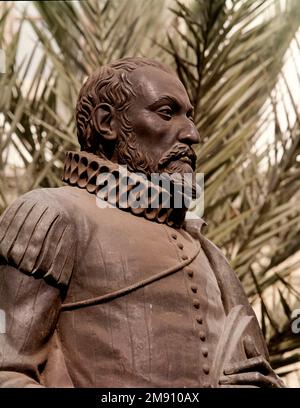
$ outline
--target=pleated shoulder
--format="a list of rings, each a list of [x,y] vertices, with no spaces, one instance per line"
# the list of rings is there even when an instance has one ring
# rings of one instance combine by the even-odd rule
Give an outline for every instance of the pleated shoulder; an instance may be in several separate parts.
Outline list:
[[[50,189],[41,189],[30,192],[16,200],[3,214],[0,219],[0,263],[6,263],[18,269],[25,274],[30,275],[36,278],[44,278],[51,283],[59,285],[68,285],[72,273],[76,251],[76,242],[73,225],[63,211],[51,197]]]

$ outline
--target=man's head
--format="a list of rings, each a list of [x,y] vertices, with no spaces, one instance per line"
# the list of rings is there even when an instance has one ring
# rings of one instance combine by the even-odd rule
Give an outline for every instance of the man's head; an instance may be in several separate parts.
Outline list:
[[[195,154],[191,148],[192,144],[199,142],[199,136],[192,119],[193,111],[186,90],[173,71],[168,67],[158,62],[143,58],[126,58],[102,67],[92,75],[88,79],[81,89],[77,105],[77,122],[78,138],[82,149],[107,158],[120,164],[126,164],[131,171],[143,172],[148,175],[158,172],[176,173],[188,173],[195,169]]]

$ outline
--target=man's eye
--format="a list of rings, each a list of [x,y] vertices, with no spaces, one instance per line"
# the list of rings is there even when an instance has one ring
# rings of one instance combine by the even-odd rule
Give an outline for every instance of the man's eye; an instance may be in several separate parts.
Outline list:
[[[169,107],[163,107],[159,109],[158,110],[157,112],[162,116],[167,119],[171,119],[173,114],[173,110]]]

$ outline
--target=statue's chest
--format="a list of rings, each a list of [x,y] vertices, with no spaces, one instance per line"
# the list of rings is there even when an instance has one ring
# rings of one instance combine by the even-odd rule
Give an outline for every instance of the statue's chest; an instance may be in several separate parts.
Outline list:
[[[171,289],[173,294],[179,292],[194,298],[208,291],[216,297],[220,296],[218,285],[209,263],[202,249],[198,250],[200,243],[183,229],[176,229],[140,218],[119,210],[107,209],[107,216],[102,215],[101,219],[92,219],[85,235],[89,235],[79,248],[69,292],[73,298],[82,298],[83,294],[93,297],[98,296],[130,286],[142,281],[151,281],[152,277],[171,269],[179,269],[170,276],[157,280],[155,284],[162,287],[166,284],[167,292]],[[187,266],[183,268],[179,266],[183,264]],[[155,283],[150,283],[149,287]]]
[[[186,266],[169,275],[107,302],[74,311],[63,318],[64,324],[70,326],[68,330],[77,330],[77,341],[93,345],[94,355],[101,354],[101,362],[113,373],[127,371],[154,377],[159,384],[172,377],[174,382],[178,375],[178,384],[182,384],[183,379],[188,386],[197,386],[209,373],[209,366],[224,320],[224,312],[219,288],[213,272],[204,253],[200,248],[199,254]],[[67,301],[78,301],[104,295],[137,283],[194,257],[198,244],[188,233],[182,230],[177,230],[128,215],[129,217],[120,217],[109,223],[102,222],[101,228],[95,230],[89,247],[85,248],[73,276]],[[88,324],[90,331],[85,328]]]

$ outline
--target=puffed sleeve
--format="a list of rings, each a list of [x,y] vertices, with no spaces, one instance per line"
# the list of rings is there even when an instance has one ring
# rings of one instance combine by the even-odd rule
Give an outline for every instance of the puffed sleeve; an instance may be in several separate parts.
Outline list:
[[[46,281],[55,285],[63,286],[67,286],[73,270],[75,256],[74,255],[76,242],[74,232],[74,226],[60,209],[57,209],[51,201],[51,196],[49,197],[41,190],[27,194],[14,202],[4,213],[0,220],[0,263],[5,263],[16,268],[20,271],[36,278],[43,277]]]
[[[56,326],[63,298],[71,276],[74,264],[76,243],[74,232],[74,226],[51,200],[50,196],[40,191],[27,194],[14,202],[5,212],[0,219],[0,309],[5,317],[5,326],[0,335],[0,387],[37,387],[44,386],[43,375],[53,352],[53,348],[57,348],[57,340]]]

